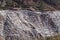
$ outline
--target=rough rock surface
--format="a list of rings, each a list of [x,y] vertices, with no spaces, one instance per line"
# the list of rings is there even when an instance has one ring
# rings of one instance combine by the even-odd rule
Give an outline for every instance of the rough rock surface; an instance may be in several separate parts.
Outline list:
[[[10,9],[17,8],[24,9],[28,9],[33,10],[31,9],[38,10],[60,10],[60,0],[0,0],[0,9]]]
[[[44,37],[53,36],[59,33],[60,33],[60,11],[55,11],[41,12],[37,12],[25,10],[14,11],[10,10],[0,10],[0,37],[1,39],[0,40],[2,39],[3,40],[37,40],[42,38],[40,37]]]

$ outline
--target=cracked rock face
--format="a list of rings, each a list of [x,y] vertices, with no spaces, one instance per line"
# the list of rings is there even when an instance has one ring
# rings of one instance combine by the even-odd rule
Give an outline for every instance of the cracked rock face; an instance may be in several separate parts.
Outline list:
[[[42,38],[40,37],[45,37],[57,35],[59,32],[60,34],[60,12],[59,11],[55,11],[41,12],[36,12],[25,10],[16,11],[6,10],[2,10],[4,11],[0,11],[0,36],[2,40],[37,40]]]

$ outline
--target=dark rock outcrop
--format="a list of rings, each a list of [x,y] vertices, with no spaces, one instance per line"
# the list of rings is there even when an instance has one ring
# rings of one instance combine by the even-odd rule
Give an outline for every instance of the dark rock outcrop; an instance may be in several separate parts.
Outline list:
[[[0,0],[0,9],[5,9],[16,8],[16,7],[19,8],[26,9],[30,9],[30,7],[31,7],[36,10],[60,10],[60,0]]]

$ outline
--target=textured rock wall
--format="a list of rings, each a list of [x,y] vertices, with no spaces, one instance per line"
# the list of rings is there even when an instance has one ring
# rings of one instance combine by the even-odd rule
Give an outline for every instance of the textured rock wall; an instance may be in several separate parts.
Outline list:
[[[25,10],[14,11],[10,10],[3,10],[1,11],[0,12],[0,38],[4,40],[39,40],[43,38],[41,37],[45,37],[57,35],[59,32],[60,34],[60,12],[59,11],[55,11],[41,12],[37,12]]]

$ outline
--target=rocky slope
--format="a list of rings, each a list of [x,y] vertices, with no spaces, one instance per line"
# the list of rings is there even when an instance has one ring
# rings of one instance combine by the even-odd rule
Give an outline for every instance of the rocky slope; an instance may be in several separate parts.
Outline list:
[[[16,11],[8,10],[0,10],[0,40],[41,40],[46,37],[54,36],[58,34],[60,34],[60,11],[50,11],[46,12],[48,11],[44,12],[46,11],[40,12],[35,11],[23,10]]]

